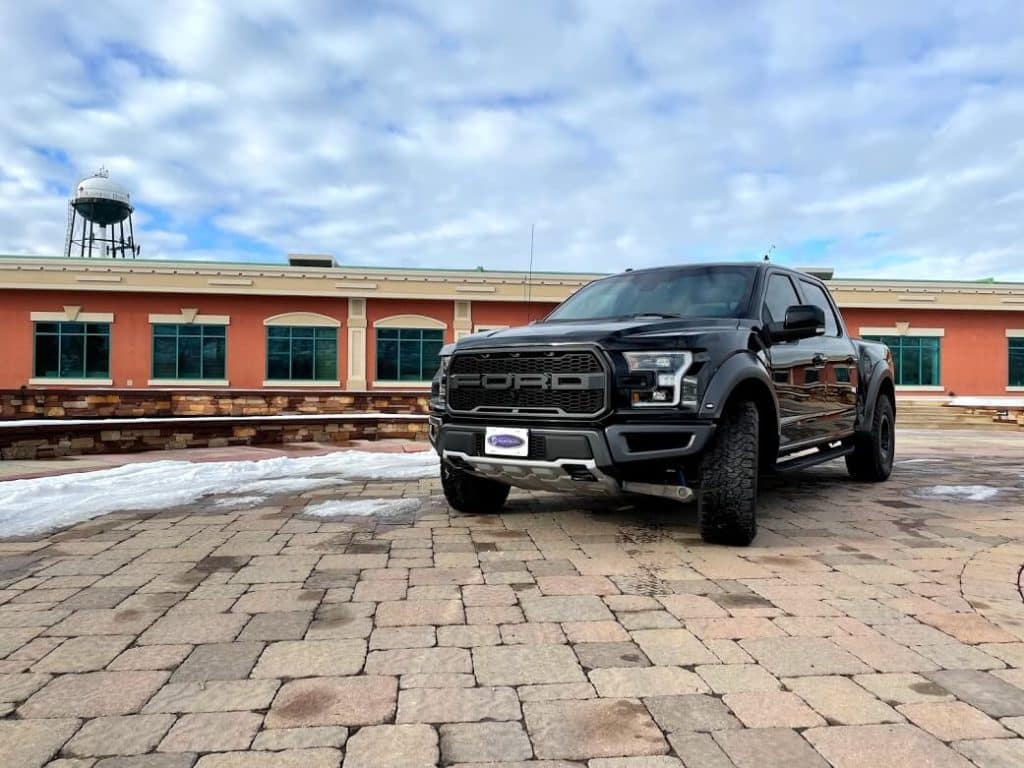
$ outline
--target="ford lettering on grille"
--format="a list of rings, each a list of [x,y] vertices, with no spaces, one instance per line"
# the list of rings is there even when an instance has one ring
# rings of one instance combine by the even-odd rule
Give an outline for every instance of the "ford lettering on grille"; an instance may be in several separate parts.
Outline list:
[[[546,351],[488,352],[455,354],[450,365],[447,378],[449,407],[454,411],[479,414],[494,413],[525,416],[542,415],[561,417],[595,415],[605,408],[607,375],[596,354],[588,350],[561,350],[556,352]]]
[[[603,374],[545,374],[452,374],[449,378],[450,389],[479,388],[490,390],[530,389],[551,390],[584,390],[601,388],[604,378]]]

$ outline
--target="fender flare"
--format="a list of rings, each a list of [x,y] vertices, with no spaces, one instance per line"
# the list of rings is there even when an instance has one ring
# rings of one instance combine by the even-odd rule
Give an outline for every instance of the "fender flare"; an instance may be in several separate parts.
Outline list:
[[[779,405],[776,393],[767,370],[760,360],[750,351],[743,351],[729,357],[714,373],[705,390],[699,406],[699,415],[703,418],[719,418],[722,414],[722,409],[735,390],[746,381],[756,381],[763,384],[769,395],[774,411],[775,429],[779,431]]]
[[[878,360],[872,369],[862,405],[858,410],[858,416],[855,428],[856,432],[866,432],[870,431],[874,416],[874,411],[883,383],[887,381],[892,382],[892,375],[885,360]],[[893,407],[895,412],[895,401]]]

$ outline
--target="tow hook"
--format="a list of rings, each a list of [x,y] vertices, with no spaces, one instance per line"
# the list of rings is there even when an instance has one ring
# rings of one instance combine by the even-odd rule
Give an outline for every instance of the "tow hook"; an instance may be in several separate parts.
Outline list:
[[[681,502],[690,502],[694,497],[694,490],[687,486],[668,485],[627,481],[622,481],[622,488],[624,492],[645,495],[662,497]]]

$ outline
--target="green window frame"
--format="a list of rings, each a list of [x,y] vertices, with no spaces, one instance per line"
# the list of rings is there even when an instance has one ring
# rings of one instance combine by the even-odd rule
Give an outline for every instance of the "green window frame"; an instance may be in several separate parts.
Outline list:
[[[338,332],[336,327],[282,326],[267,326],[267,358],[266,371],[268,380],[299,381],[338,381]]]
[[[1008,386],[1013,387],[1024,387],[1024,337],[1012,337],[1008,339]]]
[[[74,322],[55,322],[37,322],[33,323],[34,343],[33,369],[35,378],[72,379],[110,379],[110,323]]]
[[[152,328],[152,375],[153,379],[178,380],[222,380],[226,378],[226,327],[221,325],[183,324],[154,324]]]
[[[376,333],[376,377],[377,381],[429,382],[433,377],[439,365],[439,354],[444,343],[443,330],[410,328],[377,328]]]
[[[932,387],[941,385],[941,338],[934,336],[901,336],[875,335],[864,338],[885,343],[892,352],[894,363],[895,386],[920,387]]]

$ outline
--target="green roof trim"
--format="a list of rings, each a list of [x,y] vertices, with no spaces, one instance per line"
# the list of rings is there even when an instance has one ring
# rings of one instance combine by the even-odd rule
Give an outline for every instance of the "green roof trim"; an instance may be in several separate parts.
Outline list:
[[[247,261],[243,262],[194,260],[187,259],[169,260],[143,258],[136,259],[90,258],[34,255],[0,254],[0,259],[36,259],[50,261],[77,261],[91,263],[116,264],[144,264],[176,266],[199,265],[224,267],[247,268],[272,267],[297,270],[320,269],[346,269],[385,272],[396,272],[419,271],[426,272],[439,271],[472,274],[492,274],[496,273],[527,274],[526,270],[498,269],[486,269],[479,266],[471,268],[433,266],[411,267],[388,267],[338,263],[332,267],[293,267],[286,262],[267,262]],[[574,275],[584,276],[607,275],[612,273],[589,273],[565,271],[553,271],[533,270],[532,275]]]

